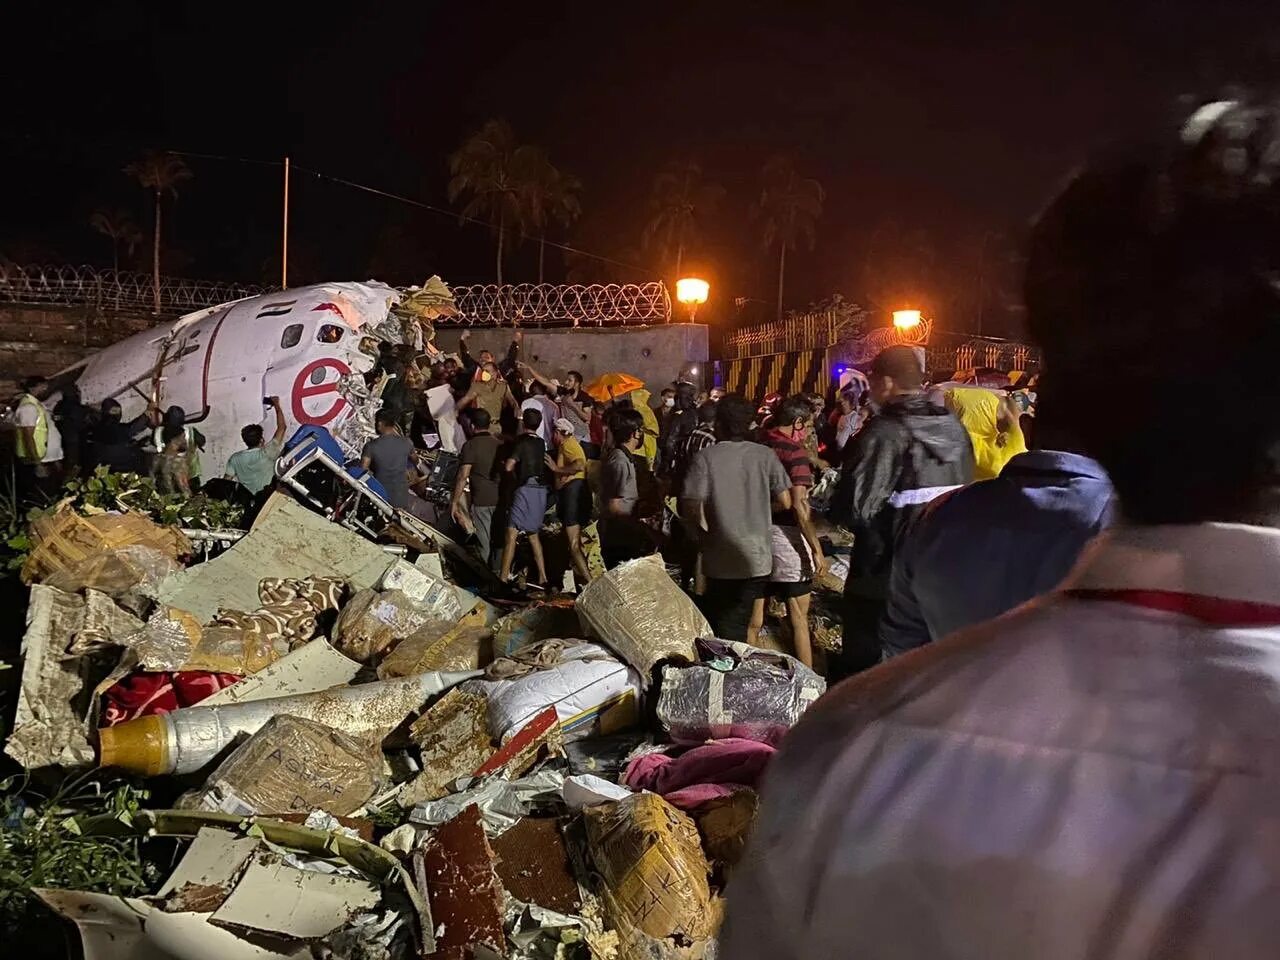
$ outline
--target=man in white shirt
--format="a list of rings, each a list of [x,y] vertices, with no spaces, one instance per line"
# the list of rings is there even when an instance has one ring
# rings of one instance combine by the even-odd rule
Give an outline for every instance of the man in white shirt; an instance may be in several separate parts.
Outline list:
[[[839,957],[1000,960],[1274,957],[1280,940],[1280,534],[1279,381],[1270,368],[1280,339],[1280,104],[1221,102],[1204,106],[1157,148],[1120,155],[1081,174],[1047,211],[1032,235],[1027,270],[1028,322],[1045,355],[1042,397],[1112,476],[1124,520],[1093,543],[1060,589],[996,619],[895,659],[834,688],[791,732],[771,768],[751,849],[729,884],[723,959],[820,960]],[[1199,391],[1190,409],[1166,398],[1189,382]],[[1107,386],[1117,363],[1124,365],[1124,403]]]
[[[538,435],[544,442],[548,451],[554,448],[554,421],[559,418],[559,407],[548,397],[546,385],[535,379],[530,382],[527,397],[520,405],[521,412],[532,409],[537,411],[542,415],[542,420]]]

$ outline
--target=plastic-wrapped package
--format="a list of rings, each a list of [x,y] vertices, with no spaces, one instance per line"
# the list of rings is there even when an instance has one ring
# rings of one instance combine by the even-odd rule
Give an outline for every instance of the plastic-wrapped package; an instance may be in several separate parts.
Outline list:
[[[457,593],[453,585],[402,559],[397,559],[384,575],[380,583],[380,590],[399,590],[434,619],[449,622],[458,621],[463,612]]]
[[[697,642],[702,663],[687,667],[664,666],[656,717],[675,743],[696,744],[707,740],[740,737],[776,745],[810,705],[826,690],[825,680],[789,655],[761,650],[745,644],[714,639]]]
[[[160,526],[141,513],[106,513],[84,518],[67,506],[51,516],[40,518],[31,524],[30,533],[35,545],[22,568],[21,578],[24,583],[40,582],[56,572],[74,568],[89,558],[135,544],[139,544],[153,548],[171,559],[190,554],[193,549],[189,541],[177,528]]]
[[[639,675],[600,645],[582,642],[571,642],[561,649],[553,665],[504,679],[478,679],[465,683],[462,689],[483,694],[488,700],[488,720],[490,733],[496,740],[504,741],[548,707],[554,706],[565,738],[588,735],[596,726],[596,722],[605,711],[638,705],[641,688]],[[543,644],[563,644],[567,642],[551,640]]]
[[[408,637],[424,625],[436,619],[429,611],[425,611],[400,590],[378,591],[362,588],[343,608],[334,627],[333,644],[342,654],[364,663],[370,663],[381,658],[398,642]]]
[[[674,659],[692,663],[696,660],[694,639],[713,636],[711,628],[690,597],[677,587],[667,574],[661,557],[654,555],[621,564],[586,587],[579,597],[576,606],[583,628],[591,635],[600,639],[640,672],[645,684],[649,682],[651,671],[660,660]]]
[[[289,641],[282,635],[219,624],[201,626],[192,614],[171,607],[160,607],[149,618],[141,631],[128,641],[141,667],[150,672],[199,671],[248,675],[263,669],[289,652]]]
[[[142,544],[133,544],[116,549],[95,553],[49,575],[44,582],[48,585],[69,593],[77,593],[91,589],[117,599],[135,591],[150,597],[159,581],[183,568],[173,558],[153,547]]]
[[[704,958],[720,921],[711,896],[708,877],[710,871],[694,821],[653,793],[639,793],[621,801],[588,807],[583,812],[591,857],[603,881],[602,894],[607,922],[619,933],[619,960],[662,958]]]
[[[382,754],[365,742],[316,721],[288,715],[275,716],[237,748],[211,774],[203,787],[184,798],[180,806],[242,815],[305,814],[318,809],[337,816],[347,816],[362,807],[381,787]]]
[[[394,647],[379,665],[377,671],[379,678],[384,679],[440,670],[467,670],[480,668],[485,661],[491,632],[484,624],[484,613],[480,610],[474,610],[454,623],[446,621],[429,621]]]

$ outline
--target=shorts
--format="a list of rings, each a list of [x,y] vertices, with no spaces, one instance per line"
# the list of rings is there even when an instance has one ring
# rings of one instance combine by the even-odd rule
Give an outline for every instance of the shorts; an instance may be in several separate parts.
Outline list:
[[[771,583],[784,585],[805,584],[808,589],[786,595],[797,596],[810,591],[816,572],[812,552],[799,527],[793,526],[781,526],[775,524],[770,527],[770,541],[772,560]]]
[[[783,600],[792,599],[812,594],[814,584],[811,580],[792,582],[770,582],[768,589],[768,596]]]
[[[547,508],[548,492],[546,487],[536,483],[527,483],[515,489],[512,500],[507,526],[524,533],[535,533],[542,528]]]
[[[557,492],[557,510],[560,521],[565,526],[583,526],[591,520],[592,505],[590,489],[584,479],[579,478],[570,481]]]
[[[755,601],[764,599],[769,587],[768,575],[745,579],[707,579],[706,591],[702,598],[704,612],[717,638],[745,643]]]

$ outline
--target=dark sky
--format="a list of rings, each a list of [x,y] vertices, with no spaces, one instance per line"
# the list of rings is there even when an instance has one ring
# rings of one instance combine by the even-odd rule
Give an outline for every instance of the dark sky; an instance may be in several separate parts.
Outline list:
[[[828,190],[816,251],[793,254],[786,302],[794,307],[839,291],[852,298],[915,296],[962,330],[976,312],[970,288],[980,260],[1008,263],[1022,228],[1064,174],[1099,144],[1134,130],[1182,94],[1213,92],[1228,79],[1270,80],[1280,31],[1264,2],[901,3],[711,2],[375,2],[323,17],[317,5],[112,2],[56,13],[54,4],[23,4],[6,13],[5,116],[0,128],[0,252],[15,258],[109,263],[110,246],[86,225],[94,208],[124,206],[149,225],[149,203],[119,169],[146,147],[264,159],[290,154],[299,165],[444,205],[447,154],[486,117],[501,116],[585,182],[583,221],[561,238],[605,255],[635,257],[653,175],[667,159],[694,155],[728,197],[693,256],[713,281],[723,316],[732,296],[772,299],[777,260],[760,252],[747,214],[761,164],[772,152],[787,151]],[[436,272],[458,283],[492,278],[491,240],[482,228],[297,174],[291,250],[298,279],[357,278],[378,270],[387,281],[406,283]],[[192,158],[195,176],[172,207],[173,273],[260,281],[278,271],[279,170],[273,167]],[[535,249],[526,244],[508,266],[512,279],[534,279]],[[549,260],[552,280],[564,275],[558,253]]]

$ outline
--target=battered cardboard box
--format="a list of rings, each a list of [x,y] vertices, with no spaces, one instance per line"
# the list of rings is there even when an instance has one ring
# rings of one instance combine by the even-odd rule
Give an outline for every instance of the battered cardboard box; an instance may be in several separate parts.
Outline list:
[[[656,956],[694,960],[704,956],[718,925],[719,912],[714,908],[708,881],[709,868],[694,821],[655,794],[641,792],[619,802],[588,807],[584,812],[590,855],[604,883],[601,893],[608,922],[620,935],[619,960],[637,960]]]
[[[225,759],[200,790],[184,799],[183,806],[239,814],[270,814],[305,813],[318,809],[337,816],[347,816],[362,807],[381,786],[381,753],[362,741],[317,722],[288,715],[276,715]]]

